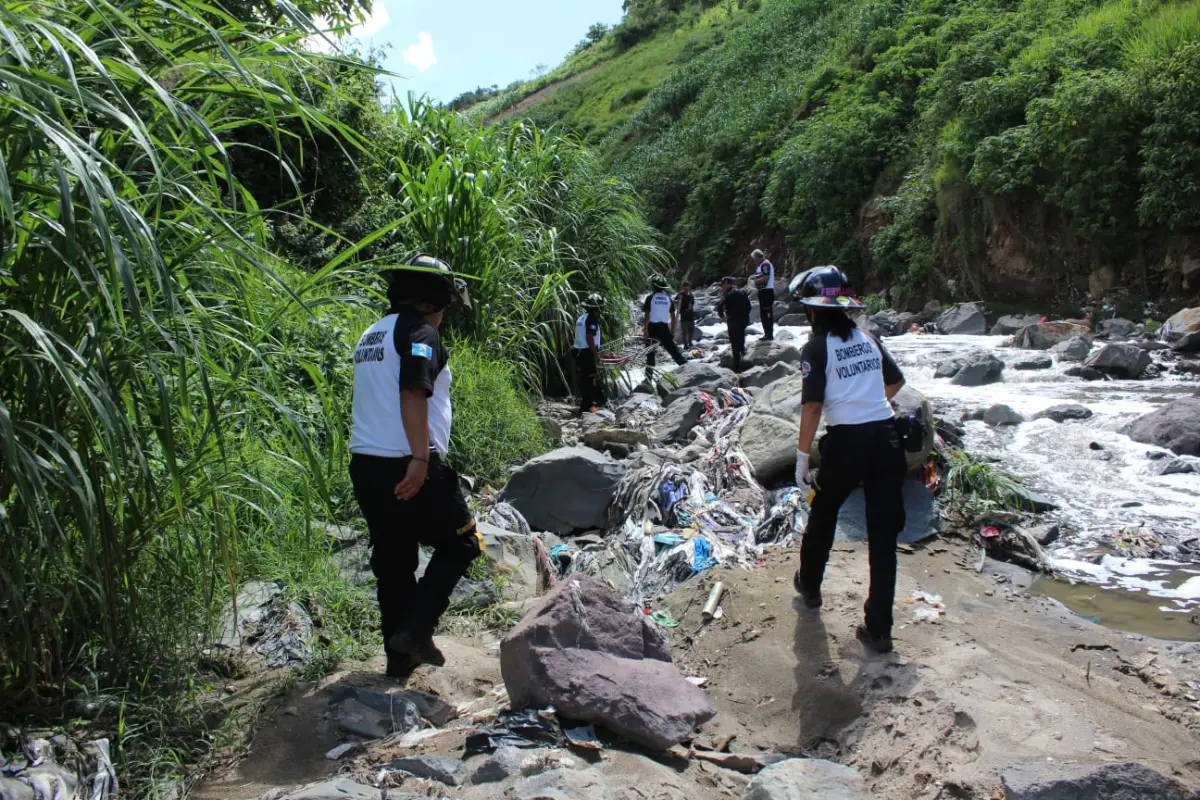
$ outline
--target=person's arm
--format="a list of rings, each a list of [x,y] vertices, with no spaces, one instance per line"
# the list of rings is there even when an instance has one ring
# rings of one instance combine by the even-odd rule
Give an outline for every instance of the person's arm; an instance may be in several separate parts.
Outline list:
[[[401,418],[413,455],[404,478],[395,488],[395,495],[399,500],[406,501],[416,496],[424,486],[428,471],[429,442],[428,421],[428,397],[423,389],[407,389],[401,391]]]
[[[808,402],[802,406],[797,448],[800,453],[809,453],[818,428],[823,408],[823,402]]]
[[[802,350],[801,357],[802,388],[801,393],[801,415],[797,446],[799,452],[805,454],[809,453],[820,422],[825,397],[827,356],[826,340],[824,336],[811,338]]]
[[[646,297],[643,306],[643,336],[648,338],[649,336],[650,315],[652,303],[653,293]]]
[[[430,439],[428,425],[428,400],[432,396],[438,374],[444,366],[444,353],[437,330],[429,325],[422,325],[414,329],[407,329],[397,324],[394,342],[401,363],[399,381],[401,420],[410,448],[412,457],[404,478],[393,489],[398,500],[409,500],[416,496],[423,488],[428,472],[428,462],[430,451]]]
[[[596,341],[597,340],[598,324],[593,328],[590,324],[587,328],[587,344],[598,364],[599,362],[599,351]]]

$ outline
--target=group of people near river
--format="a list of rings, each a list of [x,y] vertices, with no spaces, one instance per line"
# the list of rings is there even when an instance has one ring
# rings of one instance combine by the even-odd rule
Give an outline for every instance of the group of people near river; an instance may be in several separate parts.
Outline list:
[[[438,331],[448,314],[470,302],[465,283],[445,260],[421,253],[387,274],[388,311],[362,334],[355,349],[350,474],[356,498],[367,524],[389,677],[405,678],[419,665],[445,663],[432,636],[456,585],[484,548],[458,476],[446,462],[452,421],[450,356]],[[876,336],[858,329],[847,312],[864,307],[839,268],[827,265],[796,275],[787,289],[802,306],[813,331],[801,354],[802,394],[794,478],[811,509],[793,584],[805,608],[814,611],[822,606],[821,586],[840,508],[854,488],[864,487],[867,511],[870,588],[857,638],[876,652],[890,652],[896,572],[896,542],[906,520],[902,492],[906,463],[892,400],[905,383],[899,367]],[[675,341],[682,321],[684,349],[690,349],[695,337],[695,303],[688,283],[673,297],[663,276],[655,275],[642,306],[649,366],[660,346],[680,366],[688,360]],[[605,298],[593,293],[584,300],[572,347],[581,412],[605,402],[601,377],[601,324]],[[735,372],[739,373],[753,304],[732,276],[722,279],[717,314],[728,327]],[[764,340],[774,339],[775,268],[761,250],[754,250],[752,282],[757,289]],[[818,444],[820,470],[810,469],[810,454],[822,416],[828,425]],[[420,581],[416,575],[421,545],[432,547],[433,554]]]

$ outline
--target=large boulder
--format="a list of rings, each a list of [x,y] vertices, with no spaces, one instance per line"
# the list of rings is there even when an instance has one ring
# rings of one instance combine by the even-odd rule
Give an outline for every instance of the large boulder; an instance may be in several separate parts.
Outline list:
[[[989,425],[994,427],[1013,426],[1018,425],[1024,421],[1024,417],[1009,406],[1004,404],[995,404],[986,409],[982,415],[982,421]]]
[[[705,693],[685,679],[672,662],[665,630],[648,619],[601,581],[574,574],[558,584],[500,643],[500,660],[502,676],[513,708],[554,706],[563,718],[599,724],[635,743],[662,751],[689,737],[695,726],[712,718],[716,712]]]
[[[789,363],[798,363],[801,359],[801,352],[797,347],[777,341],[766,341],[758,340],[747,347],[747,352],[742,359],[742,369],[760,366],[768,366],[781,361]],[[720,361],[720,366],[730,370],[734,366],[731,352],[725,352]]]
[[[1095,327],[1096,337],[1111,340],[1119,340],[1128,339],[1141,333],[1144,329],[1144,325],[1122,318],[1113,318],[1100,321]]]
[[[743,796],[744,800],[870,800],[872,796],[860,774],[852,768],[822,759],[802,759],[798,758],[784,761],[768,766],[752,779]]]
[[[731,389],[738,386],[738,376],[730,370],[713,364],[700,361],[690,361],[672,373],[677,386],[668,395],[664,402],[667,406],[682,397],[690,395],[697,390],[703,390],[711,393],[719,389]]]
[[[566,534],[578,529],[600,528],[606,524],[606,512],[617,485],[626,470],[622,463],[589,448],[575,447],[555,450],[531,460],[514,472],[499,498],[518,509],[534,529]]]
[[[1032,419],[1049,419],[1059,423],[1090,419],[1094,413],[1087,407],[1077,404],[1058,404],[1036,413]]]
[[[1060,321],[1040,323],[1027,326],[1018,332],[1014,340],[1014,346],[1022,349],[1045,350],[1049,349],[1060,342],[1076,335],[1089,336],[1089,330],[1082,325]]]
[[[1040,315],[1006,315],[999,318],[990,331],[990,335],[1001,335],[1005,336],[1014,335],[1027,326],[1038,324],[1041,319]]]
[[[794,313],[789,313],[777,319],[776,326],[782,326],[795,327],[806,326],[809,324],[807,318],[804,314]]]
[[[1021,371],[1032,371],[1049,369],[1053,367],[1053,359],[1049,356],[1030,356],[1030,357],[1020,360],[1012,364],[1013,369]]]
[[[739,444],[760,482],[768,482],[784,476],[795,468],[796,441],[799,431],[798,424],[782,418],[759,412],[752,412],[742,425],[739,434]]]
[[[1141,443],[1155,445],[1169,449],[1179,455],[1200,456],[1200,397],[1185,397],[1157,409],[1135,420],[1130,426],[1129,434],[1133,440]]]
[[[903,317],[894,310],[886,309],[867,318],[871,329],[876,335],[889,337],[903,335],[907,329],[907,321],[911,316]]]
[[[1006,800],[1168,800],[1195,800],[1200,796],[1178,781],[1137,762],[1101,764],[1068,763],[1059,761],[1041,760],[1011,767],[1001,774]]]
[[[992,353],[985,352],[975,356],[956,373],[952,379],[954,385],[973,387],[980,386],[1001,381],[1005,365]]]
[[[1163,341],[1171,343],[1191,333],[1200,333],[1200,307],[1182,309],[1166,321],[1159,332],[1159,336]]]
[[[940,362],[937,366],[935,372],[935,377],[940,378],[951,378],[958,374],[969,361],[969,359],[961,357],[953,357]]]
[[[981,308],[976,303],[964,303],[952,307],[940,315],[937,320],[938,329],[944,334],[951,335],[984,335],[987,330],[985,316]]]
[[[1086,335],[1076,334],[1054,345],[1050,349],[1051,355],[1061,362],[1083,362],[1091,351],[1091,341]]]
[[[753,368],[741,374],[741,383],[742,387],[762,388],[798,372],[799,368],[794,364],[786,362],[779,362],[770,366]]]
[[[1086,366],[1114,377],[1126,379],[1135,379],[1141,376],[1145,370],[1152,362],[1150,354],[1142,348],[1130,343],[1117,343],[1106,345],[1086,362]]]
[[[1172,349],[1177,352],[1184,353],[1193,353],[1200,352],[1200,332],[1193,332],[1185,335],[1174,342]]]
[[[706,407],[697,396],[688,396],[678,400],[667,407],[653,425],[651,436],[653,441],[661,443],[686,442],[691,431],[698,425]]]

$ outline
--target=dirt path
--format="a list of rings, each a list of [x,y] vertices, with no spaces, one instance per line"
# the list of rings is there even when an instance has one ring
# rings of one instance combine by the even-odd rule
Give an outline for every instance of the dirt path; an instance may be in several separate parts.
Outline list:
[[[994,564],[981,576],[961,566],[964,547],[937,541],[901,558],[895,654],[869,657],[853,636],[865,595],[866,557],[860,546],[836,547],[827,575],[824,611],[818,614],[793,610],[791,576],[798,553],[793,549],[771,552],[762,567],[752,571],[720,568],[677,589],[666,601],[681,623],[673,632],[674,656],[685,674],[704,676],[719,713],[696,737],[696,746],[715,745],[732,736],[731,750],[815,755],[851,764],[866,776],[876,796],[888,798],[993,798],[1002,768],[1020,762],[1137,760],[1196,784],[1200,779],[1200,705],[1194,701],[1200,645],[1166,646],[1111,632],[1076,618],[1051,601],[1025,595],[1020,574]],[[207,800],[259,797],[277,787],[293,787],[344,772],[368,781],[373,766],[413,752],[459,755],[466,732],[454,730],[413,747],[385,746],[336,763],[323,755],[342,741],[328,701],[339,685],[384,687],[381,658],[348,669],[286,698],[267,716],[249,755],[200,786],[191,796]],[[606,777],[614,800],[703,800],[740,796],[746,777],[706,764],[609,746],[593,766]],[[440,639],[451,663],[445,669],[419,671],[410,684],[486,716],[495,705],[500,677],[494,634],[472,639]],[[940,594],[947,608],[936,624],[912,622],[915,606],[904,602],[915,588]],[[710,583],[717,578],[730,587],[721,620],[702,627],[699,614]],[[500,796],[498,787],[456,788],[454,796],[471,800]],[[403,790],[434,787],[410,780]]]
[[[494,117],[486,121],[486,124],[497,124],[510,121],[524,113],[524,111],[533,106],[549,99],[560,90],[571,83],[582,79],[599,69],[604,64],[598,64],[583,71],[549,84],[527,96],[511,107],[503,111]]]

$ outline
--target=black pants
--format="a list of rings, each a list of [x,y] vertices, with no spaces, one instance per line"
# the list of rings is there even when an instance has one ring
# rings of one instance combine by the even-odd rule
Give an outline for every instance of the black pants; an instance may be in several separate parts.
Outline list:
[[[758,295],[760,309],[760,319],[764,330],[763,338],[769,340],[773,340],[775,289],[764,288],[759,290]]]
[[[694,341],[695,335],[695,320],[693,316],[687,315],[680,315],[680,321],[683,345],[690,348]]]
[[[596,356],[590,349],[574,349],[573,353],[576,378],[577,393],[579,398],[581,411],[588,412],[595,406],[605,401],[604,392]]]
[[[741,372],[741,360],[745,352],[746,329],[749,323],[749,318],[735,318],[729,317],[726,322],[730,340],[731,351],[733,358],[734,372]]]
[[[367,522],[372,550],[370,563],[376,578],[382,633],[389,662],[395,655],[385,643],[393,633],[404,628],[419,640],[432,635],[458,581],[483,550],[483,543],[459,485],[458,474],[431,453],[427,483],[414,498],[402,502],[394,496],[395,485],[403,479],[411,459],[353,454],[349,465],[355,495]],[[421,581],[416,579],[420,544],[435,548]]]
[[[650,339],[662,346],[672,358],[678,366],[687,363],[674,341],[669,324],[660,322],[648,324],[648,332]],[[655,366],[657,349],[652,346],[647,356],[647,366]]]
[[[820,445],[820,468],[817,474],[817,486],[807,527],[801,545],[800,579],[807,592],[818,594],[833,541],[839,509],[852,491],[860,484],[864,486],[870,570],[870,589],[865,609],[867,629],[874,635],[890,635],[897,568],[896,544],[898,536],[906,523],[902,492],[906,469],[905,455],[893,420],[857,425],[830,426]]]

